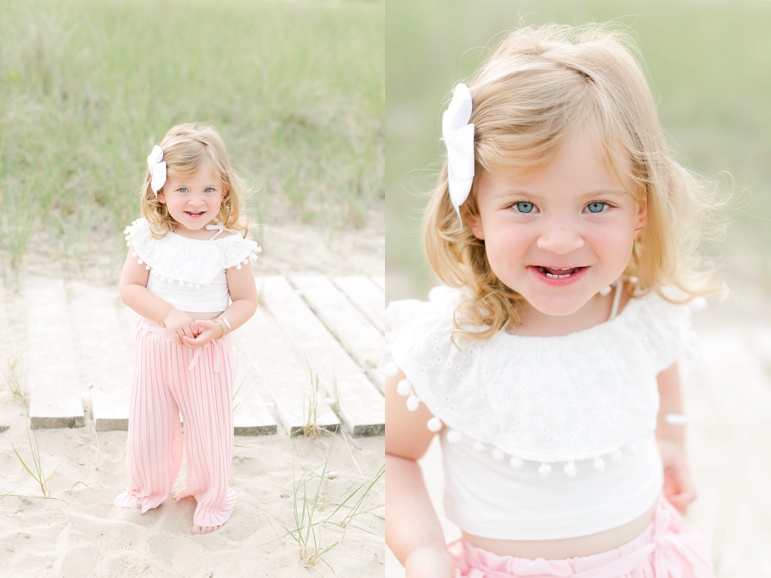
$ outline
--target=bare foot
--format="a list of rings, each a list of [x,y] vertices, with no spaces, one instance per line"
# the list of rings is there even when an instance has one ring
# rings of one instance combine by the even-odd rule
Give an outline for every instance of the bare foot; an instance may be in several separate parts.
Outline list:
[[[223,525],[211,526],[200,526],[194,525],[192,529],[192,533],[196,535],[200,535],[207,534],[211,533],[223,527]]]

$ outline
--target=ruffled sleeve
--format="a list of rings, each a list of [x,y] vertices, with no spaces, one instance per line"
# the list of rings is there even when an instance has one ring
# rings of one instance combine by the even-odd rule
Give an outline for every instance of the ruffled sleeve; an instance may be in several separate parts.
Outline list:
[[[143,264],[161,279],[194,285],[205,285],[211,283],[221,271],[234,266],[240,268],[256,259],[260,249],[255,241],[243,238],[237,234],[210,240],[198,240],[190,239],[171,233],[157,239],[152,235],[149,224],[145,219],[138,219],[124,230],[127,245],[134,248],[132,254],[139,264]]]
[[[392,376],[401,371],[407,377],[398,384],[397,393],[406,398],[405,402],[408,409],[414,412],[423,402],[435,417],[426,425],[434,432],[441,428],[439,417],[443,418],[445,413],[441,404],[437,403],[436,396],[446,386],[450,386],[463,371],[460,364],[473,360],[459,349],[452,339],[454,311],[461,297],[460,291],[444,286],[433,288],[429,295],[429,301],[408,300],[391,302],[386,311],[386,347],[392,360],[386,368],[386,374]],[[459,363],[451,363],[453,358]]]
[[[454,310],[461,296],[458,291],[443,286],[434,288],[429,295],[429,301],[410,300],[394,301],[386,308],[386,345],[396,366],[406,373],[419,370],[419,364],[426,360],[416,354],[424,348],[418,344],[428,341],[450,341],[453,325],[452,320]]]
[[[649,295],[640,299],[639,307],[633,305],[634,311],[628,318],[629,329],[644,343],[649,355],[650,365],[655,373],[665,370],[681,357],[695,352],[695,337],[691,324],[692,312],[706,308],[706,300],[700,297],[683,304],[670,302],[657,295]],[[665,295],[674,300],[682,300],[683,295],[676,294],[673,290],[665,290]]]

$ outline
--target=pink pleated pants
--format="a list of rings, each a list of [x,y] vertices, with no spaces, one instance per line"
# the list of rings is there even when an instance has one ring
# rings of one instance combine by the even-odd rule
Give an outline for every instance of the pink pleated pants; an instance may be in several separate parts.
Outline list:
[[[137,326],[134,350],[134,369],[128,426],[128,487],[114,502],[116,506],[141,509],[143,513],[162,504],[170,494],[181,465],[184,438],[187,478],[186,486],[175,496],[177,500],[191,496],[198,502],[192,524],[200,526],[217,526],[225,523],[231,515],[236,499],[236,493],[228,487],[233,444],[232,398],[233,368],[232,346],[228,336],[213,341],[202,348],[194,349],[178,345],[164,327],[143,318]]]

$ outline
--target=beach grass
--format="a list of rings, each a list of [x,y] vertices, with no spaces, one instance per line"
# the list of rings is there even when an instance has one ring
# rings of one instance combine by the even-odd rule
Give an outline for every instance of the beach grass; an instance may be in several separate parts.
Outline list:
[[[41,239],[61,254],[87,259],[83,246],[122,253],[119,232],[138,215],[138,191],[146,171],[145,158],[172,125],[196,120],[213,124],[223,136],[236,171],[255,187],[246,209],[256,223],[299,221],[331,229],[361,227],[372,205],[384,197],[384,5],[383,1],[297,2],[230,0],[214,3],[203,0],[133,1],[43,0],[16,2],[0,0],[0,135],[0,247],[16,268],[33,240]]]
[[[27,424],[26,430],[30,457],[26,460],[11,440],[10,444],[13,452],[19,463],[31,478],[36,482],[40,489],[42,498],[47,498],[51,497],[51,493],[48,487],[48,483],[56,472],[58,466],[53,469],[49,474],[45,474],[41,456],[36,430],[32,426],[28,414],[26,422]]]
[[[387,226],[386,265],[388,273],[387,299],[422,296],[435,281],[423,257],[419,221],[445,155],[440,139],[441,116],[455,83],[469,79],[476,68],[489,54],[500,34],[521,24],[610,22],[633,35],[646,62],[660,118],[671,148],[682,165],[701,174],[735,199],[730,216],[733,222],[723,248],[728,277],[771,288],[771,164],[771,106],[767,105],[771,86],[771,39],[766,30],[771,14],[771,3],[752,1],[729,2],[614,0],[573,1],[565,0],[487,0],[473,3],[457,0],[414,2],[391,0],[386,11],[386,66]]]
[[[281,524],[287,536],[294,540],[298,548],[298,556],[306,568],[316,566],[328,552],[344,543],[347,528],[360,516],[373,515],[384,507],[377,488],[386,471],[384,465],[370,477],[350,485],[338,493],[330,488],[331,483],[337,478],[337,472],[329,469],[331,453],[335,438],[331,438],[328,452],[325,460],[314,469],[304,469],[298,478],[293,474],[292,498],[293,502],[293,521],[289,524]]]

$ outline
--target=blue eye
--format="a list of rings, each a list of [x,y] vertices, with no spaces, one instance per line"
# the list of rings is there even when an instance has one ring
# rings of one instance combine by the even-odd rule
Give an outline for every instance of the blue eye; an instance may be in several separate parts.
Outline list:
[[[605,211],[608,206],[608,203],[602,202],[593,202],[588,204],[586,208],[587,208],[588,212],[597,214]]]
[[[516,202],[513,206],[519,213],[528,214],[533,212],[535,208],[534,204],[529,202]]]
[[[188,192],[188,189],[185,187],[180,187],[178,190],[179,192],[184,193]]]
[[[209,193],[214,192],[214,188],[210,187],[207,187],[204,191],[205,193]]]

